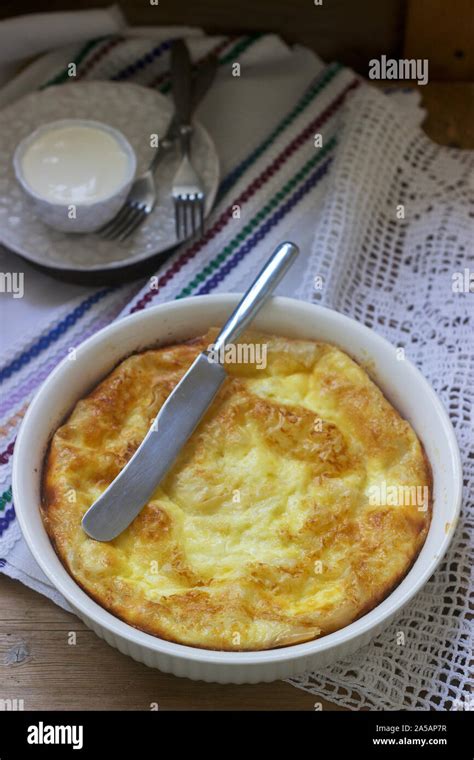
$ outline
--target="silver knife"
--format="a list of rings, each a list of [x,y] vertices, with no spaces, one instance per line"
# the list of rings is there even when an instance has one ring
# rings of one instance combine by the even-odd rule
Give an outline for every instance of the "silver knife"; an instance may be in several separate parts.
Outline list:
[[[227,376],[226,371],[216,358],[223,355],[225,346],[240,336],[280,281],[299,252],[297,245],[286,241],[277,248],[246,293],[220,332],[211,352],[205,351],[199,354],[161,408],[144,440],[121,472],[87,511],[82,520],[82,528],[92,538],[99,541],[110,541],[126,529],[150,499],[156,488],[173,464],[183,446],[193,433]]]

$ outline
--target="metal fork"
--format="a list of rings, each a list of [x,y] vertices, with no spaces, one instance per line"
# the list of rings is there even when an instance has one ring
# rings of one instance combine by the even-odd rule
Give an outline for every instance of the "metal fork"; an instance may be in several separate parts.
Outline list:
[[[173,181],[172,190],[172,196],[174,201],[176,234],[178,240],[188,238],[188,221],[190,233],[194,236],[199,229],[202,235],[204,225],[205,193],[201,182],[190,160],[190,130],[186,135],[186,128],[182,126],[181,145],[185,145],[183,158]]]
[[[158,147],[147,171],[135,180],[124,205],[113,219],[97,231],[97,234],[106,239],[122,241],[131,235],[144,221],[154,208],[157,197],[154,175],[157,167],[161,160],[176,144],[177,140],[181,139],[180,130],[177,114],[175,114],[165,136]],[[215,56],[211,56],[198,68],[192,88],[191,101],[191,113],[194,111],[209,89],[215,77],[219,63]]]
[[[193,236],[199,228],[202,234],[204,224],[205,194],[203,186],[191,162],[191,146],[192,128],[191,124],[192,104],[192,95],[191,62],[188,49],[183,41],[179,40],[174,43],[171,53],[171,64],[173,88],[173,96],[179,129],[178,130],[182,159],[172,184],[172,197],[174,202],[176,234],[178,240],[186,238],[189,230]]]
[[[112,220],[98,230],[97,234],[106,239],[123,241],[139,227],[154,208],[157,196],[154,177],[154,173],[159,162],[173,144],[170,139],[168,146],[162,145],[158,148],[147,171],[135,180],[124,205]]]

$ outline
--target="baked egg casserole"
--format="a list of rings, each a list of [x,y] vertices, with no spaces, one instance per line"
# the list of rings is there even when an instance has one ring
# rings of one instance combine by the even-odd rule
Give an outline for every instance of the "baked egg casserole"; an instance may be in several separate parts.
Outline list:
[[[162,405],[200,351],[210,348],[218,332],[217,328],[192,341],[140,352],[122,361],[87,397],[79,401],[65,423],[54,434],[46,457],[43,477],[42,516],[58,555],[73,578],[97,603],[129,624],[158,637],[186,645],[219,650],[262,650],[304,642],[340,629],[374,608],[402,580],[420,551],[429,527],[431,512],[431,471],[420,442],[408,422],[402,419],[361,366],[332,344],[247,332],[236,344],[265,350],[238,352],[225,365],[229,375],[208,411],[144,509],[120,536],[106,544],[89,538],[80,525],[84,513],[115,478],[139,446]]]

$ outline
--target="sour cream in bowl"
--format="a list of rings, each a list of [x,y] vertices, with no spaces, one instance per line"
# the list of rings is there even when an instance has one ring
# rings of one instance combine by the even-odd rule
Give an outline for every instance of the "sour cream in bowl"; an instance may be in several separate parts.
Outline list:
[[[42,125],[18,144],[13,160],[16,177],[25,192],[32,202],[34,211],[46,224],[65,232],[90,232],[96,230],[113,218],[125,201],[136,172],[136,158],[132,147],[121,132],[105,124],[91,120],[67,119]]]

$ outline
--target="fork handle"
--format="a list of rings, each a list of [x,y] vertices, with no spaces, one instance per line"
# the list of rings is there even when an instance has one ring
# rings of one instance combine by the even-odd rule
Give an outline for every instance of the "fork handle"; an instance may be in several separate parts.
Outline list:
[[[173,146],[174,142],[168,142],[167,135],[156,149],[152,159],[148,168],[153,174],[161,160],[168,152]]]

